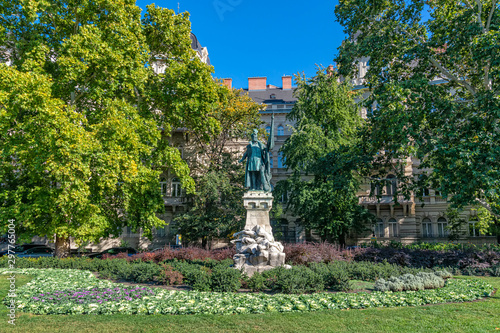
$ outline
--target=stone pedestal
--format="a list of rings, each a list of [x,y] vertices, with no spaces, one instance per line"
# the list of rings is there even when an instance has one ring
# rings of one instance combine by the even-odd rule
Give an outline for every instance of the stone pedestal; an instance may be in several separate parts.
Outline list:
[[[250,191],[245,193],[243,198],[244,206],[247,210],[247,217],[244,230],[234,234],[237,239],[230,242],[236,245],[237,253],[233,258],[235,262],[235,268],[244,270],[248,276],[252,276],[256,272],[261,272],[279,266],[285,266],[285,255],[282,244],[274,240],[270,223],[269,212],[271,210],[273,198],[271,193],[260,191]]]
[[[261,226],[264,230],[272,235],[272,229],[270,223],[269,213],[272,207],[273,197],[271,193],[262,191],[249,191],[244,194],[243,198],[243,202],[244,206],[247,211],[246,218],[245,230],[252,230],[256,226]]]

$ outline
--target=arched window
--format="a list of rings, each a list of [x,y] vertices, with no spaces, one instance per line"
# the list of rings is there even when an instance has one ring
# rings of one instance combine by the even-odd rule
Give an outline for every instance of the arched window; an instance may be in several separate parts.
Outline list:
[[[432,223],[430,219],[428,218],[424,218],[422,221],[422,237],[427,238],[431,238],[432,236]]]
[[[397,192],[397,180],[395,176],[391,174],[390,173],[387,177],[388,184],[386,186],[386,194],[392,196],[396,194]]]
[[[171,196],[174,197],[180,197],[181,195],[181,183],[179,179],[178,178],[174,178],[172,179],[171,188]]]
[[[166,196],[168,191],[168,186],[167,179],[165,177],[161,177],[160,180],[160,186],[161,194],[162,196]]]
[[[447,237],[448,235],[447,225],[448,225],[447,221],[444,217],[440,217],[437,222],[438,230],[438,236],[441,237]]]
[[[270,126],[267,126],[265,130],[266,130],[267,134],[270,134],[271,128]]]
[[[389,237],[397,237],[398,235],[398,225],[396,219],[392,218],[388,220],[389,230]]]
[[[283,136],[284,134],[284,127],[281,125],[277,127],[277,135],[279,136]]]
[[[384,224],[382,219],[378,218],[375,225],[375,236],[380,238],[385,237]]]

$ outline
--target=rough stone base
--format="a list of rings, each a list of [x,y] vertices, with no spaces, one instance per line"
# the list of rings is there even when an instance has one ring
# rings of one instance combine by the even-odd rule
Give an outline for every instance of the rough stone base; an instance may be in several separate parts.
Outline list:
[[[278,267],[276,266],[266,265],[262,266],[244,265],[241,267],[248,277],[252,277],[255,272],[263,273],[262,272]],[[288,269],[292,267],[289,265],[281,265],[284,267]]]

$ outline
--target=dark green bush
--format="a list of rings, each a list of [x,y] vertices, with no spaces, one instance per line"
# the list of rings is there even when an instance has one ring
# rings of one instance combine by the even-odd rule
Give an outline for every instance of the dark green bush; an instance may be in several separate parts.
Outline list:
[[[274,269],[276,273],[276,281],[274,282],[273,289],[284,293],[300,293],[315,292],[324,290],[324,282],[321,276],[305,266],[296,266],[288,269],[281,267]]]
[[[348,262],[332,262],[327,264],[321,263],[315,263],[310,265],[310,267],[313,271],[321,276],[324,282],[325,287],[331,289],[339,291],[347,291],[351,290],[351,283],[349,273],[347,269]]]
[[[252,276],[252,277],[248,279],[248,287],[253,291],[261,291],[265,289],[267,289],[266,282],[266,278],[260,273],[259,272],[255,272]]]
[[[216,265],[213,269],[210,276],[210,282],[211,290],[218,292],[234,292],[238,290],[241,286],[240,280],[241,274],[239,270],[221,265]]]
[[[128,277],[127,279],[141,283],[152,282],[156,280],[160,276],[161,270],[160,266],[154,263],[150,262],[142,262],[138,263],[132,263],[129,268],[127,272]]]
[[[191,282],[187,285],[191,285],[194,290],[201,291],[210,291],[211,289],[210,276],[211,270],[205,267],[201,266],[199,270],[194,270],[190,271],[186,277],[186,279]]]

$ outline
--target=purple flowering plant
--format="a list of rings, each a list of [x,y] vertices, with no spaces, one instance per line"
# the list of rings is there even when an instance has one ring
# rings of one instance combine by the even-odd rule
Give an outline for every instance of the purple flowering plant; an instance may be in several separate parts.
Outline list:
[[[143,287],[116,287],[114,288],[104,288],[82,289],[54,291],[39,294],[32,297],[32,300],[37,301],[55,304],[62,304],[70,302],[80,304],[114,302],[124,300],[130,301],[140,299],[146,296],[152,296],[156,294],[152,289]]]

